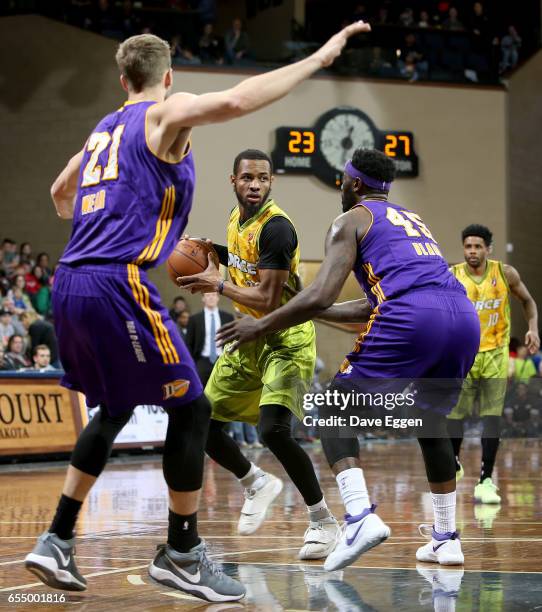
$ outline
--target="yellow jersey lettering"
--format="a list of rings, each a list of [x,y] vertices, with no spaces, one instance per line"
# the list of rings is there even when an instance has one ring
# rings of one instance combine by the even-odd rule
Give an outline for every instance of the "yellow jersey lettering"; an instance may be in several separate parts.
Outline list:
[[[104,189],[99,191],[82,197],[82,205],[81,214],[84,215],[90,214],[105,208],[105,199],[106,193]]]
[[[430,255],[436,255],[436,254],[432,247],[431,243],[425,243],[425,246],[427,250]]]

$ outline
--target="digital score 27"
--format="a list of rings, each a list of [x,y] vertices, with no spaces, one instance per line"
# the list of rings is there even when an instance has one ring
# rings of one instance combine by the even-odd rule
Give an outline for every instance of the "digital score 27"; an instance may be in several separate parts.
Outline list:
[[[357,108],[349,107],[337,107],[323,114],[312,127],[279,127],[276,131],[276,142],[272,157],[276,173],[312,174],[328,185],[335,187],[340,186],[344,165],[351,157],[356,148],[375,148],[382,151],[395,161],[398,177],[414,177],[418,175],[418,160],[414,147],[414,135],[407,131],[389,131],[379,130],[368,116]]]

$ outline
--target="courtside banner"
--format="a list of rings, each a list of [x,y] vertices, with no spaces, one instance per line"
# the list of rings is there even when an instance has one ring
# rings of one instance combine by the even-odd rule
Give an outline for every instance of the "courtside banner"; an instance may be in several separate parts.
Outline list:
[[[159,446],[163,445],[166,434],[168,422],[168,418],[167,414],[162,407],[155,405],[140,405],[135,408],[130,419],[118,435],[115,441],[114,448],[140,448],[146,446]],[[86,407],[83,416],[83,426],[85,426],[94,415],[98,411],[99,407]],[[84,396],[80,395],[80,398],[84,406]]]
[[[50,373],[42,374],[22,373],[17,375],[10,372],[8,377],[6,372],[0,379],[0,455],[22,455],[40,453],[68,452],[72,450],[81,427],[81,420],[77,394],[59,385],[60,376]]]

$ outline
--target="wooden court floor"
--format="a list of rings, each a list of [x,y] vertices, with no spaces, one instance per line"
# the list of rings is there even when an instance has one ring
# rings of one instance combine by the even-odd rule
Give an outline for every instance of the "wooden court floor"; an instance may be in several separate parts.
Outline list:
[[[249,591],[243,603],[207,604],[151,583],[145,571],[157,545],[166,539],[167,502],[159,457],[118,460],[109,465],[84,505],[78,528],[77,560],[80,571],[89,579],[88,591],[78,594],[49,590],[23,569],[22,558],[33,546],[35,537],[48,527],[62,483],[65,464],[0,467],[0,609],[17,610],[144,611],[189,610],[218,612],[224,610],[376,610],[485,610],[492,612],[542,609],[542,443],[537,440],[503,441],[499,454],[496,476],[502,497],[501,507],[483,507],[472,504],[472,492],[478,471],[480,451],[475,441],[466,441],[464,452],[465,478],[460,482],[458,518],[466,560],[464,571],[416,567],[415,549],[424,542],[417,529],[419,523],[431,521],[431,505],[417,444],[410,442],[376,442],[364,445],[362,453],[372,501],[379,504],[379,513],[392,529],[392,538],[360,558],[354,566],[341,572],[325,573],[320,562],[299,562],[296,558],[308,520],[302,500],[268,450],[248,452],[253,461],[285,479],[284,489],[263,527],[251,537],[236,536],[236,523],[243,499],[237,480],[210,461],[207,465],[200,515],[200,532],[208,542],[212,555],[223,561],[225,570],[243,581]],[[338,517],[343,507],[319,444],[309,448],[328,502]],[[65,594],[65,603],[18,603],[8,600],[24,595]]]

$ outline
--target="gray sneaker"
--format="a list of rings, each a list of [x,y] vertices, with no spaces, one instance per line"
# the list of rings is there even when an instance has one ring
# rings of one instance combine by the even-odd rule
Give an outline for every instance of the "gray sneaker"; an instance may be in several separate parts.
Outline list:
[[[68,540],[63,540],[53,533],[45,532],[39,538],[32,552],[26,556],[24,562],[27,569],[34,574],[44,583],[53,588],[75,591],[84,591],[87,587],[87,581],[78,571],[74,560],[75,548],[75,538]]]
[[[202,539],[199,544],[186,553],[177,552],[168,544],[158,546],[158,552],[149,567],[149,575],[156,581],[166,586],[177,589],[189,594],[211,602],[238,601],[246,595],[245,587],[239,582],[223,573],[220,567],[211,561],[207,556],[205,543]]]

